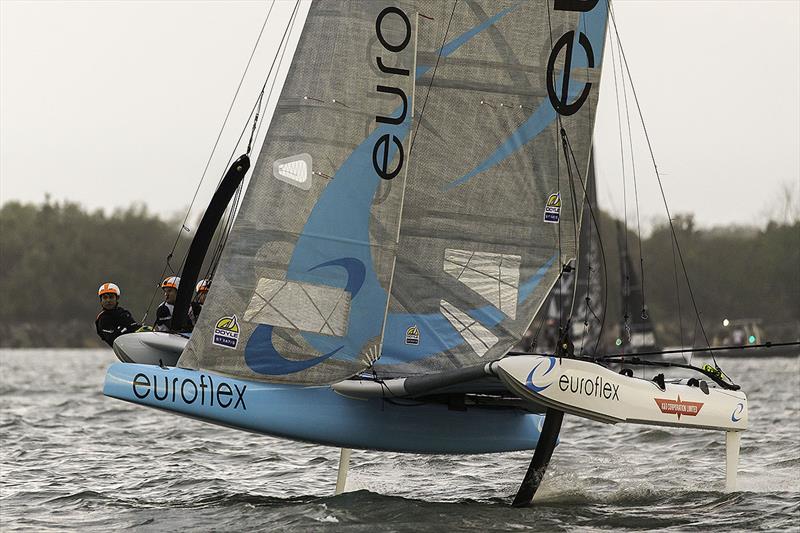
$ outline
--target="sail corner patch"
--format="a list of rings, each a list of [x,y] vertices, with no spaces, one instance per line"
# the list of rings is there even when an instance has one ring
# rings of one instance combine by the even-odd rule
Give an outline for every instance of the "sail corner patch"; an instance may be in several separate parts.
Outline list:
[[[554,193],[549,195],[544,211],[544,222],[549,223],[558,223],[560,218],[561,200],[560,193]]]
[[[310,189],[312,184],[312,159],[310,154],[303,153],[273,161],[273,175],[277,179],[306,191]]]
[[[235,314],[230,316],[224,316],[216,321],[212,342],[213,345],[234,349],[237,347],[240,330]]]

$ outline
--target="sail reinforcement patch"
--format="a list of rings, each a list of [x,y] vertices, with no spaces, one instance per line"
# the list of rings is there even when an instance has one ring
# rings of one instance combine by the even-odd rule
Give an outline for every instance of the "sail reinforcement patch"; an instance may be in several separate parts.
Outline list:
[[[345,336],[347,328],[351,297],[350,293],[340,288],[291,281],[260,278],[254,293],[242,319],[246,321],[328,335]]]
[[[516,318],[519,284],[521,257],[517,255],[503,254],[452,249],[446,249],[444,257],[444,271],[484,298],[492,305],[512,319]]]
[[[306,153],[296,155],[276,160],[273,162],[273,176],[279,180],[304,190],[310,190],[312,183],[312,156]]]
[[[492,346],[497,343],[499,339],[489,330],[464,312],[445,300],[440,300],[440,311],[460,334],[476,353],[478,356],[483,357]]]

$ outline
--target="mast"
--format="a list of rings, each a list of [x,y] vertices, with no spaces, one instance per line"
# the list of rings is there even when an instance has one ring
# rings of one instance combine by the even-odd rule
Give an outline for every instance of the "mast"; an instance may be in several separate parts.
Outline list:
[[[191,300],[206,253],[211,242],[215,231],[229,203],[242,181],[250,166],[250,158],[246,155],[241,155],[230,167],[214,194],[211,201],[202,218],[188,251],[181,275],[181,282],[179,286],[173,311],[171,326],[172,331],[181,331],[185,329]]]

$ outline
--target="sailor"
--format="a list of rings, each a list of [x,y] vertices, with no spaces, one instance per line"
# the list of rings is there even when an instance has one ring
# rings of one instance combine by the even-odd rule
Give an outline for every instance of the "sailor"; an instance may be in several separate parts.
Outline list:
[[[120,290],[116,284],[108,282],[101,285],[98,290],[98,295],[100,299],[100,304],[102,308],[101,312],[97,315],[95,323],[97,333],[103,341],[112,346],[115,339],[121,335],[133,332],[140,328],[141,324],[137,323],[133,318],[130,312],[119,306]]]
[[[173,310],[180,281],[180,278],[176,276],[171,276],[164,279],[161,285],[164,295],[164,301],[160,304],[156,310],[156,319],[154,325],[154,331],[166,332],[171,330],[171,325]]]
[[[210,288],[211,283],[210,279],[201,279],[196,286],[196,295],[190,306],[189,313],[189,318],[191,326],[194,327],[197,323],[200,313],[205,302],[206,296]]]

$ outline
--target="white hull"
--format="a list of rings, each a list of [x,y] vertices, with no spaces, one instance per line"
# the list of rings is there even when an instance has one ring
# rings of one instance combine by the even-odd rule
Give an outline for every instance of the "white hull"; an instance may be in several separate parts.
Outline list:
[[[530,356],[506,357],[497,363],[498,374],[505,384],[519,396],[560,411],[607,423],[629,423],[726,431],[726,490],[735,490],[741,431],[747,430],[748,420],[747,398],[743,392],[723,388],[697,380],[690,387],[688,380],[666,381],[663,387],[654,381],[622,375],[593,362],[552,357]]]
[[[165,366],[172,367],[176,366],[178,360],[188,341],[188,337],[173,333],[159,332],[140,332],[120,336],[114,341],[113,349],[118,358],[122,362]]]
[[[592,362],[564,358],[532,356],[516,356],[502,359],[497,364],[500,377],[514,392],[522,397],[565,412],[607,423],[621,422],[730,431],[742,431],[747,429],[748,419],[747,399],[744,392],[722,389],[709,382],[706,387],[688,386],[687,380],[667,381],[663,390],[656,382],[636,377],[628,377]]]

